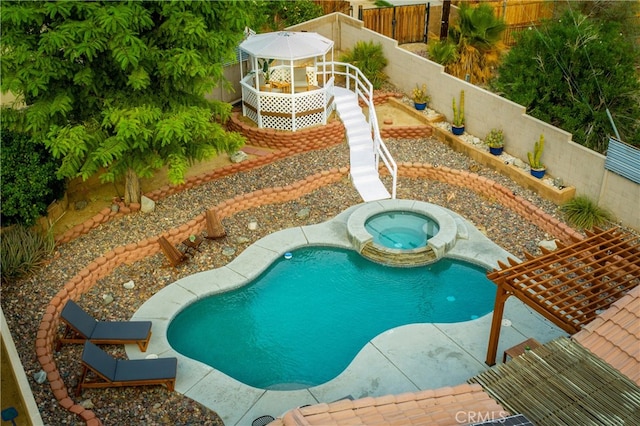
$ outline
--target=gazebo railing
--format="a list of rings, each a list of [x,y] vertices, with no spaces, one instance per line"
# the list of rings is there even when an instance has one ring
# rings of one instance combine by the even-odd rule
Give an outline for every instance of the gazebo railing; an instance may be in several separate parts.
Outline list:
[[[373,86],[361,71],[356,67],[348,63],[336,62],[317,63],[318,73],[324,80],[329,73],[333,74],[340,83],[344,83],[344,87],[349,90],[355,92],[359,100],[367,106],[369,115],[368,121],[373,137],[373,148],[376,162],[375,166],[377,171],[380,159],[381,159],[392,177],[392,199],[396,199],[397,171],[397,165],[383,141],[379,129],[375,108],[373,94]]]
[[[311,126],[327,124],[328,118],[335,107],[333,100],[334,93],[333,86],[334,82],[333,78],[328,79],[322,87],[315,87],[302,92],[292,93],[290,88],[260,85],[256,88],[254,73],[250,74],[241,79],[243,115],[255,122],[259,128],[271,128],[281,130],[294,131]]]

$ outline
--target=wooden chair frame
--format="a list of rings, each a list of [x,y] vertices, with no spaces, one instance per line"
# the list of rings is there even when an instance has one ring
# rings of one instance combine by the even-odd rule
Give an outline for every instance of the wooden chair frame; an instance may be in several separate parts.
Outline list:
[[[187,260],[188,256],[184,253],[179,250],[164,237],[162,236],[158,238],[158,242],[163,252],[171,265],[175,268]]]
[[[133,386],[160,385],[165,385],[169,391],[174,391],[176,378],[175,374],[177,366],[177,358],[171,358],[145,359],[135,360],[116,359],[88,341],[86,341],[82,357],[82,372],[75,392],[76,396],[79,396],[83,388],[103,388]],[[131,372],[137,369],[153,370],[158,372],[164,369],[170,369],[169,377],[143,378],[133,378],[125,380],[116,380],[99,371],[97,367],[91,363],[88,359],[96,355],[103,359],[108,359],[110,363],[114,363],[116,367],[113,372],[120,368],[130,371],[126,375],[131,376]]]

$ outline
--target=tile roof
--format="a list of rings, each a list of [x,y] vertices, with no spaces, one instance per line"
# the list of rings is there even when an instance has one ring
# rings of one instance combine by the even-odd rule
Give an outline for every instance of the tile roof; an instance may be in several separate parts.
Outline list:
[[[594,320],[571,338],[628,377],[640,386],[640,286],[636,286],[625,295],[614,303]]]
[[[353,425],[452,425],[471,423],[482,417],[496,419],[510,415],[507,411],[482,390],[481,386],[476,384],[462,384],[455,386],[423,391],[378,397],[370,397],[354,400],[342,400],[327,404],[325,403],[302,407],[287,412],[283,418],[276,420],[269,425],[276,426]]]

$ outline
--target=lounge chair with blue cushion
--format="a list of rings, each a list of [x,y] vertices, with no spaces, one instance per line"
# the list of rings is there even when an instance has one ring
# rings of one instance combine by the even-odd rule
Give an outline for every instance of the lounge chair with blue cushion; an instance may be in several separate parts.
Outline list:
[[[96,344],[127,344],[136,343],[142,352],[146,351],[151,335],[151,321],[98,321],[88,314],[72,300],[68,300],[60,315],[60,317],[66,326],[62,336],[58,340],[56,350],[59,350],[61,345],[67,343],[84,343],[87,339]]]
[[[173,391],[175,387],[177,364],[177,358],[140,359],[136,360],[116,359],[89,341],[85,341],[82,357],[82,373],[76,389],[76,395],[80,395],[82,388],[102,388],[128,386],[161,385],[165,385],[169,391]]]

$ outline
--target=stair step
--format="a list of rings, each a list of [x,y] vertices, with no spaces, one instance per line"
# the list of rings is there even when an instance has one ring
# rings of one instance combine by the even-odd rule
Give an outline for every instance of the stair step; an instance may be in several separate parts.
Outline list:
[[[365,202],[392,198],[381,181],[376,166],[376,158],[373,147],[373,141],[371,128],[358,103],[358,99],[355,93],[343,88],[336,88],[335,93],[336,110],[344,125],[350,152],[350,172],[352,183]]]

